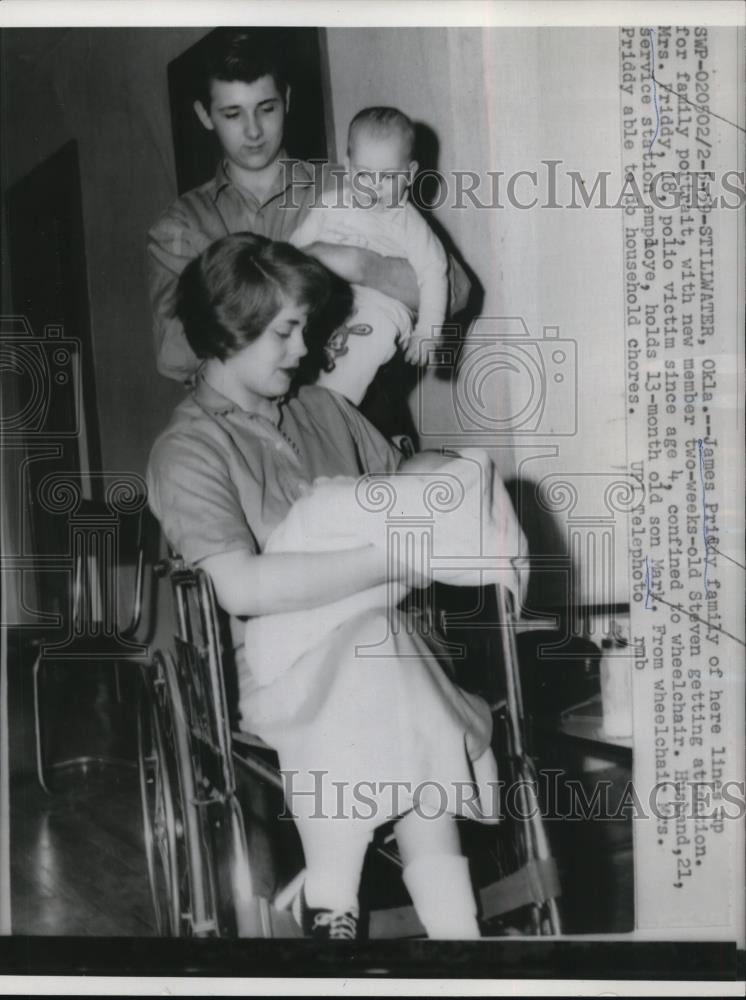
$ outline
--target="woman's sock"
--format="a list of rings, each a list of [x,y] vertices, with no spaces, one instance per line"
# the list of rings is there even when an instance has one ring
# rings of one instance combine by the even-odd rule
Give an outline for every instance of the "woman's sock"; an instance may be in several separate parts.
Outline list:
[[[337,820],[309,820],[300,827],[306,861],[305,898],[309,907],[346,912],[357,907],[361,873],[371,833],[356,831],[349,822]]]
[[[464,856],[452,854],[431,854],[418,857],[404,868],[403,880],[418,915],[430,938],[458,940],[475,939],[481,937],[476,916],[477,909],[469,873],[468,861]]]
[[[304,885],[305,899],[308,906],[313,909],[327,909],[340,912],[347,912],[358,908],[358,896],[359,878],[339,878],[336,874],[325,871],[319,872],[307,871]]]

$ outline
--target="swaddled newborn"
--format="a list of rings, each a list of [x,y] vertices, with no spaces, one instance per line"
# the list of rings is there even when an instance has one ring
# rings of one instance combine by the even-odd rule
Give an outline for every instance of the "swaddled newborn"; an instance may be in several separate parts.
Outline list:
[[[367,610],[397,606],[412,587],[434,580],[453,585],[475,586],[498,582],[510,588],[520,601],[525,590],[526,576],[520,564],[527,547],[506,491],[488,455],[480,449],[466,449],[454,456],[425,451],[404,462],[395,474],[371,474],[358,480],[352,477],[319,478],[295,504],[267,541],[264,552],[303,552],[344,550],[371,544],[385,548],[396,562],[407,564],[406,582],[387,583],[312,609],[268,615],[249,620],[246,627],[246,663],[256,684],[270,683],[310,650],[322,644],[340,627]]]

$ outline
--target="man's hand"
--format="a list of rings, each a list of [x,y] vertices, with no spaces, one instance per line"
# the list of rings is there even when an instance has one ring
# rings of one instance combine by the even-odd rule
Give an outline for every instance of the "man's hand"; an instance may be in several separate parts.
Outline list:
[[[419,303],[419,291],[414,270],[405,258],[386,257],[365,248],[343,246],[321,242],[316,242],[303,248],[304,252],[316,258],[334,273],[351,284],[365,285],[397,299],[410,309],[416,310]]]
[[[351,284],[363,285],[377,290],[398,300],[414,312],[419,308],[419,288],[414,269],[406,258],[386,257],[367,249],[319,242],[315,242],[303,248],[304,252],[313,256],[334,273]],[[449,314],[454,315],[466,306],[470,289],[470,282],[463,269],[455,258],[449,256]]]
[[[303,248],[303,252],[313,256],[336,275],[352,284],[362,284],[363,266],[361,262],[361,255],[369,253],[369,251],[354,247],[344,246],[322,242],[315,242]]]

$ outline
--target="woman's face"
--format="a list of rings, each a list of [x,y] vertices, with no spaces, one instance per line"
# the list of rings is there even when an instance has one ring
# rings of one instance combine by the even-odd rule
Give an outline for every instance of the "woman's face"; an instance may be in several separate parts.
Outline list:
[[[260,399],[270,399],[285,395],[288,391],[300,361],[307,352],[304,335],[308,314],[308,306],[291,303],[287,301],[260,336],[225,361],[224,366],[248,396]]]

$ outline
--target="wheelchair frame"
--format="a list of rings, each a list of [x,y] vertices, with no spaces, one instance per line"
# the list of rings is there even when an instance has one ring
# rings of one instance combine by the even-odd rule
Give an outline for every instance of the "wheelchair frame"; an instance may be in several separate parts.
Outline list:
[[[121,556],[120,518],[124,512],[113,512],[104,504],[88,501],[81,502],[74,521],[75,529],[72,533],[72,555],[68,558],[72,587],[70,598],[71,612],[66,635],[58,642],[38,639],[31,642],[38,650],[33,667],[34,730],[37,778],[42,789],[51,795],[53,789],[52,775],[71,769],[84,770],[91,766],[135,766],[136,761],[94,751],[63,760],[50,761],[44,736],[45,701],[43,679],[45,666],[49,663],[68,663],[81,672],[92,666],[112,666],[116,697],[121,702],[122,672],[147,657],[147,637],[138,637],[143,611],[149,523],[145,494],[131,506],[136,526],[133,555],[131,616],[127,625],[121,629],[116,614],[117,589],[112,582],[113,560]]]
[[[258,738],[231,731],[221,652],[219,621],[212,584],[204,571],[187,567],[179,557],[170,556],[156,567],[157,574],[170,580],[176,615],[175,654],[160,651],[142,669],[142,685],[138,716],[138,756],[148,870],[158,933],[165,936],[265,937],[301,937],[290,908],[303,883],[302,870],[269,899],[256,892],[243,815],[238,802],[235,764],[281,793],[283,786],[279,771],[266,757],[273,752]],[[529,906],[531,931],[536,934],[559,934],[561,930],[558,906],[559,880],[537,801],[535,768],[525,749],[523,708],[515,644],[515,618],[511,593],[498,586],[496,592],[505,697],[492,706],[505,755],[498,768],[506,767],[518,791],[518,818],[513,818],[507,848],[513,868],[477,892],[484,922]],[[412,905],[371,910],[368,933],[369,939],[425,936]],[[380,856],[400,866],[392,835],[375,846]],[[488,829],[505,840],[504,821]]]

